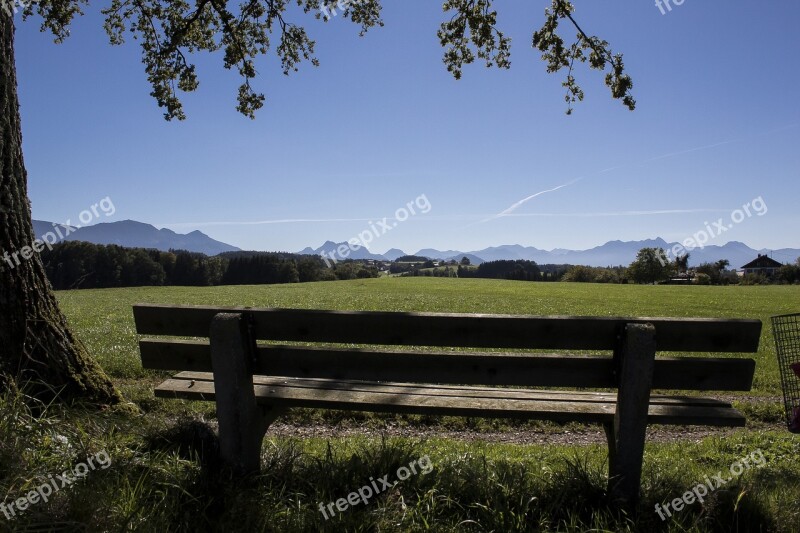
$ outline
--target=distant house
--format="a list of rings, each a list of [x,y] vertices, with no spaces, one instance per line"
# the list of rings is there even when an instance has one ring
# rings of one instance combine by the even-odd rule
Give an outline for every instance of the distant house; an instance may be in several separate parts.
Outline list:
[[[741,267],[745,275],[754,274],[762,274],[768,277],[770,277],[778,271],[782,265],[781,263],[765,255],[759,254],[757,258]]]

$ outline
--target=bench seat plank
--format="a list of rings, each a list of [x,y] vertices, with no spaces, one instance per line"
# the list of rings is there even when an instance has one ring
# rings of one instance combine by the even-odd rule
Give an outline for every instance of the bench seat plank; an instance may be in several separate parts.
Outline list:
[[[514,389],[492,389],[469,387],[448,387],[420,386],[415,384],[375,383],[320,379],[304,379],[277,377],[254,376],[254,388],[257,401],[280,408],[299,407],[416,414],[502,418],[539,419],[564,422],[607,423],[613,421],[616,407],[616,394],[602,393],[576,393],[560,391],[538,391]],[[726,403],[704,398],[657,396],[651,399],[648,414],[648,423],[681,425],[699,425],[743,427],[745,420],[743,415]],[[194,400],[215,400],[215,393],[212,373],[183,373],[165,381],[156,388],[156,396]]]
[[[473,397],[519,399],[535,399],[561,401],[567,398],[573,401],[587,401],[616,402],[617,393],[604,392],[522,389],[488,387],[387,382],[371,382],[352,380],[334,380],[340,386],[351,386],[349,390],[367,392],[383,392],[393,394],[428,394],[447,395],[455,397]],[[651,395],[650,404],[704,405],[722,407],[731,407],[730,403],[719,399],[687,396],[679,396]],[[254,385],[269,385],[278,380],[289,382],[294,386],[316,388],[323,387],[332,380],[316,378],[296,378],[261,376],[253,376]],[[173,379],[204,381],[213,381],[213,373],[184,371],[175,375]]]

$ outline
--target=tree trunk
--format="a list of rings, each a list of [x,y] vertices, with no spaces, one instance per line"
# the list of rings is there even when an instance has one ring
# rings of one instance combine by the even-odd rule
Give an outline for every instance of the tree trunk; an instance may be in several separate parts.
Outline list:
[[[14,51],[14,20],[8,13],[0,11],[0,105],[2,109],[0,120],[0,372],[15,379],[20,386],[27,386],[29,391],[44,399],[51,399],[57,394],[59,399],[67,401],[81,399],[107,404],[118,403],[122,398],[107,376],[71,332],[64,316],[59,309],[38,253],[32,252],[33,236],[30,205],[27,195],[27,174],[24,167]]]

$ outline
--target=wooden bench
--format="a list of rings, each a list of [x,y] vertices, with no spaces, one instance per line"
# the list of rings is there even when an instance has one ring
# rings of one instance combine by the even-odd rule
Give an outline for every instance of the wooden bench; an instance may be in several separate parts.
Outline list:
[[[138,334],[163,337],[139,340],[143,368],[181,371],[155,388],[156,397],[216,401],[221,459],[239,475],[259,470],[262,439],[270,423],[288,408],[296,407],[413,414],[529,419],[603,424],[609,445],[609,490],[614,499],[631,505],[638,499],[647,424],[745,426],[744,416],[726,402],[711,398],[677,395],[651,395],[651,390],[746,391],[751,389],[755,363],[751,358],[655,357],[656,352],[757,352],[762,322],[754,320],[676,318],[539,317],[529,316],[199,307],[142,304],[133,307]],[[435,347],[531,350],[601,350],[606,355],[575,355],[436,351]],[[415,351],[391,351],[390,346],[415,346]],[[564,389],[616,389],[610,393]],[[202,340],[169,339],[162,336],[206,338]],[[382,346],[378,349],[357,349],[351,345]],[[548,387],[562,390],[543,390],[518,387]]]

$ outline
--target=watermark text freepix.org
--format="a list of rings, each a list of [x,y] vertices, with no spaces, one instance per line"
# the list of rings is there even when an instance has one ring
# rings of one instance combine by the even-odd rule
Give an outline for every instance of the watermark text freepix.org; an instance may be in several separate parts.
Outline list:
[[[87,458],[86,462],[77,464],[71,471],[65,471],[58,475],[49,475],[48,480],[32,491],[8,504],[0,502],[0,509],[7,519],[13,519],[31,506],[41,501],[47,502],[53,494],[62,489],[70,486],[86,476],[90,471],[95,470],[99,467],[104,470],[111,466],[111,458],[105,450]]]
[[[726,484],[742,474],[746,468],[750,468],[754,466],[758,468],[764,466],[766,460],[761,449],[758,449],[732,464],[729,468],[732,477],[723,476],[723,471],[718,472],[710,478],[706,475],[703,483],[698,483],[692,490],[685,493],[679,498],[676,498],[662,506],[660,503],[655,505],[655,511],[663,522],[667,517],[671,517],[673,512],[680,512],[683,508],[696,502],[702,503],[705,497],[710,493]]]
[[[32,245],[24,246],[22,249],[12,252],[5,251],[2,256],[2,260],[6,262],[11,269],[21,264],[20,257],[24,260],[28,260],[32,257],[34,253],[39,253],[46,247],[50,250],[58,242],[76,230],[82,227],[80,224],[73,226],[69,219],[63,224],[53,223],[53,230],[46,233],[32,242]],[[81,223],[85,225],[100,216],[100,210],[107,217],[113,216],[116,212],[115,207],[110,197],[106,197],[93,205],[88,209],[81,212],[78,217]]]
[[[414,200],[410,201],[404,206],[397,209],[394,215],[394,222],[389,223],[389,217],[385,217],[381,220],[374,223],[370,220],[369,224],[370,228],[359,233],[357,237],[353,237],[332,251],[323,251],[320,253],[327,267],[331,267],[330,259],[334,264],[339,260],[345,259],[353,252],[365,247],[376,238],[380,237],[398,225],[399,222],[404,222],[412,215],[416,215],[415,205],[419,209],[422,214],[426,214],[431,210],[432,206],[425,194],[422,194]]]
[[[319,504],[319,509],[325,519],[325,521],[336,515],[334,508],[341,513],[345,511],[350,507],[357,505],[360,503],[368,504],[371,498],[396,485],[397,481],[390,483],[388,480],[389,474],[375,480],[373,477],[370,477],[370,483],[352,492],[345,498],[340,498],[325,505],[321,501]],[[397,480],[403,481],[407,479],[413,474],[419,474],[424,475],[430,473],[433,469],[433,465],[428,455],[426,455],[418,459],[411,461],[408,466],[402,466],[396,471]]]
[[[326,21],[337,15],[336,7],[343,11],[355,4],[359,4],[365,0],[338,0],[334,1],[326,0],[321,0],[319,9]]]
[[[685,0],[655,0],[655,6],[660,10],[662,15],[664,15],[668,12],[671,12],[673,8],[671,4],[673,4],[676,6],[680,6],[684,4]]]
[[[687,238],[681,243],[676,244],[670,249],[666,250],[665,255],[657,257],[663,266],[664,266],[673,259],[679,257],[688,251],[698,248],[702,249],[710,240],[719,236],[753,215],[762,216],[768,212],[768,208],[763,198],[760,196],[743,205],[741,209],[736,209],[730,213],[730,223],[726,224],[723,218],[720,218],[711,224],[704,222],[705,228],[693,234],[693,236]]]

